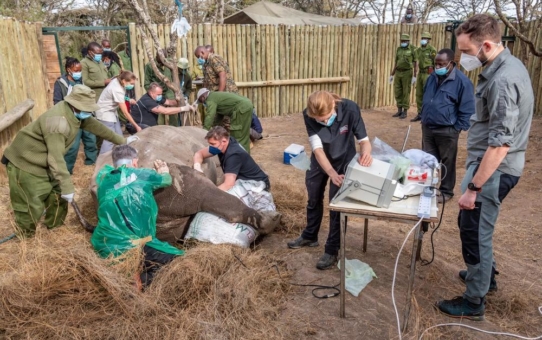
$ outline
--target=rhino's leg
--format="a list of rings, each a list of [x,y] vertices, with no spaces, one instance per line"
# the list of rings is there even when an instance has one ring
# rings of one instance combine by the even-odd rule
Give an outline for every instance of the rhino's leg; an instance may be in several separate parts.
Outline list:
[[[258,229],[262,235],[270,232],[280,224],[280,215],[276,212],[270,212],[262,213],[250,208],[237,198],[219,189],[208,179],[203,175],[189,167],[175,164],[168,164],[173,180],[172,186],[156,192],[155,197],[159,207],[160,215],[175,217],[182,217],[192,215],[198,212],[208,212],[223,218],[231,223],[241,223],[250,225]]]
[[[186,217],[182,217],[169,220],[159,219],[157,223],[157,233],[156,235],[159,240],[165,241],[174,244],[179,240],[183,238],[187,231],[191,220],[191,216]]]

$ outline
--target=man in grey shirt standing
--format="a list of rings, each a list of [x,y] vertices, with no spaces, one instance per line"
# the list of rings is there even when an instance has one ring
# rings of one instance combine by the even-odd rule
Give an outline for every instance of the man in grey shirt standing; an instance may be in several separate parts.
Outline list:
[[[458,47],[462,53],[460,64],[468,71],[484,66],[475,90],[476,112],[470,119],[471,126],[468,134],[467,145],[467,171],[461,185],[462,195],[458,202],[460,210],[458,219],[463,257],[468,270],[459,271],[459,278],[466,283],[466,290],[462,297],[440,301],[435,305],[439,311],[449,316],[480,321],[484,319],[485,307],[485,295],[497,289],[495,278],[496,271],[492,241],[495,225],[502,201],[517,183],[523,170],[534,105],[534,97],[528,72],[520,60],[511,55],[510,51],[502,46],[500,29],[497,20],[485,14],[480,14],[472,17],[459,26],[456,31]]]

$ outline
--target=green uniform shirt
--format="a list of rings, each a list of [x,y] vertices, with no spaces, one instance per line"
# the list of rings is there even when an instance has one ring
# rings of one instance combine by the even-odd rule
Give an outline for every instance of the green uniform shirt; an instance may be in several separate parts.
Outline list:
[[[206,106],[206,111],[204,123],[204,128],[208,130],[212,127],[217,125],[224,116],[228,116],[232,118],[231,124],[234,125],[234,114],[246,110],[252,111],[253,107],[252,103],[248,98],[229,92],[211,92],[208,96],[205,102]]]
[[[183,70],[179,69],[179,79],[181,83],[181,92],[182,92],[184,96],[189,98],[192,91],[192,78],[188,70]]]
[[[98,63],[86,57],[81,60],[82,70],[82,76],[83,84],[89,87],[95,91],[96,95],[96,102],[98,101],[101,94],[103,90],[106,86],[104,81],[110,78],[108,75],[108,71],[105,65],[101,62]]]
[[[175,99],[174,92],[166,86],[166,84],[159,79],[154,72],[150,63],[146,63],[144,70],[144,86],[145,90],[148,90],[149,86],[152,82],[156,82],[161,86],[163,90],[163,94],[166,99]],[[171,70],[165,66],[161,67],[157,65],[162,74],[166,77],[171,81],[173,81]]]
[[[117,64],[118,63],[112,62],[108,70],[108,78],[111,78],[115,77],[119,75],[121,71],[121,67]]]
[[[398,71],[403,71],[413,69],[413,62],[418,61],[417,57],[416,48],[410,44],[406,48],[398,47],[396,53],[396,66]]]
[[[59,182],[62,194],[74,193],[74,188],[64,158],[65,154],[73,143],[80,128],[86,130],[115,144],[124,144],[126,140],[92,117],[79,121],[66,101],[62,101],[43,114],[36,120],[19,131],[10,146],[5,150],[4,155],[13,165],[22,170],[37,176],[47,176]]]
[[[132,71],[132,64],[130,56],[129,57],[125,50],[123,50],[117,54],[121,60],[122,64],[122,69]]]
[[[419,47],[417,50],[417,56],[420,70],[424,70],[428,68],[429,67],[434,67],[434,63],[437,52],[435,48],[429,44],[428,44],[424,47]]]

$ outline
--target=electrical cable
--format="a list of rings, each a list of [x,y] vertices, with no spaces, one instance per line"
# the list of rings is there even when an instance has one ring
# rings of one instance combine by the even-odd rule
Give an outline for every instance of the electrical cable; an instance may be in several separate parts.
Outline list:
[[[443,204],[441,213],[440,218],[438,224],[433,230],[430,237],[431,243],[431,247],[432,251],[431,260],[429,261],[421,259],[421,264],[422,266],[426,266],[430,264],[434,261],[435,253],[434,242],[433,237],[434,235],[441,225],[443,218],[445,207],[445,203],[446,201],[444,195],[443,198]],[[437,189],[440,193],[440,189],[439,189],[432,187],[432,189]],[[441,194],[442,196],[442,191]]]
[[[422,217],[416,224],[408,233],[405,238],[399,250],[398,255],[396,259],[392,283],[392,288],[391,292],[392,296],[392,301],[394,309],[396,315],[397,327],[399,338],[399,340],[403,339],[402,338],[402,337],[399,314],[395,300],[395,296],[394,292],[397,270],[400,255],[409,237],[412,233],[417,228],[424,218]]]
[[[15,238],[16,234],[14,233],[2,239],[0,239],[0,244],[4,243],[14,238]]]

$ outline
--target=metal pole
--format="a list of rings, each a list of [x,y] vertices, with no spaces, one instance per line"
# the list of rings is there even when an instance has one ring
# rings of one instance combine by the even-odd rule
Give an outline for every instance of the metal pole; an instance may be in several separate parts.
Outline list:
[[[369,220],[366,218],[364,221],[364,232],[363,247],[362,251],[365,253],[367,251],[367,247],[368,231]]]
[[[412,252],[409,278],[408,284],[408,288],[406,298],[406,304],[405,308],[402,328],[402,332],[406,331],[408,327],[409,315],[410,315],[413,286],[415,276],[416,264],[416,256],[418,248],[418,240],[422,237],[423,233],[422,227],[420,222],[415,232],[415,237],[413,241],[413,245]]]
[[[340,317],[345,319],[345,276],[346,272],[345,267],[346,267],[345,262],[345,236],[347,221],[347,216],[341,212],[340,215],[340,268],[341,272],[340,285]]]

